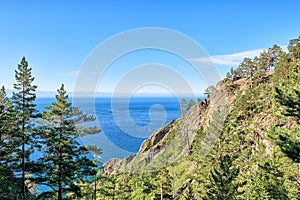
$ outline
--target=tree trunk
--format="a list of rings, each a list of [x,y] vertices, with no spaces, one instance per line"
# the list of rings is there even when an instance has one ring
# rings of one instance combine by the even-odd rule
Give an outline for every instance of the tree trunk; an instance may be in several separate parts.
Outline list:
[[[23,85],[22,102],[22,150],[21,154],[22,170],[22,200],[25,200],[25,108],[24,110],[25,104],[25,98],[24,94],[25,92],[24,87],[25,89],[24,81],[23,79]]]
[[[161,184],[160,187],[160,194],[161,200],[163,200],[163,184]]]
[[[143,188],[142,186],[143,190],[143,200],[147,199],[146,198],[144,191],[145,190],[145,186],[144,182],[145,184],[144,176],[144,172],[142,172],[142,184]]]
[[[21,160],[22,164],[22,200],[25,200],[25,123],[24,118],[23,116],[22,123],[22,149],[21,156],[22,162]]]
[[[299,200],[300,200],[300,163],[298,163],[298,169],[297,182],[298,188],[297,195],[296,199]]]
[[[62,200],[62,168],[61,164],[59,164],[58,175],[58,200]],[[60,163],[62,162],[62,150],[59,144],[58,154]],[[62,126],[63,120],[63,116],[61,115],[59,115],[60,121],[60,129]],[[59,134],[60,141],[62,137],[61,131]]]
[[[96,198],[97,192],[97,175],[95,175],[95,179],[94,188],[94,195],[93,193],[94,198],[92,199],[96,200],[97,196]]]
[[[62,176],[61,169],[61,165],[59,165],[58,178],[58,200],[62,200]],[[62,157],[61,159],[61,150],[59,147],[59,159],[61,162]]]

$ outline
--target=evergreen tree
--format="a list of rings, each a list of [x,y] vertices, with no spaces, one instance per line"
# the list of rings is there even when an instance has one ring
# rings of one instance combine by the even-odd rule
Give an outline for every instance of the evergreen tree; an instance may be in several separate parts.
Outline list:
[[[141,200],[152,199],[153,197],[153,191],[155,188],[155,184],[152,178],[152,174],[149,172],[141,172],[143,173],[131,174],[130,177],[130,183],[132,192],[131,193],[130,199],[137,200]]]
[[[33,85],[34,77],[32,77],[31,71],[32,69],[28,66],[28,62],[26,60],[24,56],[15,72],[16,83],[14,84],[14,88],[17,92],[13,92],[12,100],[14,108],[17,112],[16,117],[16,121],[18,126],[18,130],[16,131],[19,135],[20,140],[19,141],[19,145],[22,151],[18,152],[15,152],[18,159],[19,159],[16,166],[16,170],[21,171],[22,181],[22,190],[21,194],[22,196],[22,200],[25,200],[26,186],[26,180],[25,176],[27,171],[28,171],[27,166],[29,163],[30,153],[32,149],[32,145],[33,132],[32,134],[33,127],[33,123],[32,119],[37,118],[37,111],[34,102],[36,98],[36,94],[35,93],[37,86]]]
[[[119,172],[119,173],[115,175],[117,176],[116,183],[116,199],[121,200],[126,200],[131,198],[131,191],[132,193],[131,185],[129,183],[129,174],[125,172]]]
[[[164,168],[157,172],[156,175],[155,183],[156,185],[155,195],[154,199],[157,200],[169,199],[173,199],[172,189],[172,185],[171,181],[172,177],[171,177],[168,169]]]
[[[102,181],[99,182],[100,185],[99,192],[100,199],[110,199],[115,200],[117,196],[116,183],[117,185],[117,175],[113,174],[108,174],[103,177]]]
[[[285,180],[289,179],[288,178],[285,174],[282,168],[283,164],[282,162],[287,160],[279,157],[275,157],[274,154],[273,154],[262,159],[258,165],[257,173],[256,173],[254,178],[256,187],[254,187],[252,193],[257,193],[255,194],[260,196],[255,196],[256,199],[260,198],[261,199],[289,199],[287,189],[285,184]]]
[[[186,113],[187,115],[188,109],[188,105],[187,100],[183,98],[184,99],[181,99],[179,106],[180,107],[179,114],[182,118]]]
[[[187,110],[191,110],[189,109],[196,104],[194,100],[192,99],[190,99],[188,103]]]
[[[282,114],[286,116],[288,121],[284,122],[281,126],[283,127],[277,127],[273,129],[273,133],[270,138],[278,145],[283,153],[295,163],[298,165],[297,178],[297,199],[300,199],[300,142],[299,138],[300,124],[300,90],[299,83],[300,79],[299,62],[300,58],[299,54],[300,50],[300,39],[298,38],[290,41],[288,48],[288,53],[282,53],[279,61],[275,69],[275,75],[274,80],[276,88],[275,89],[275,96],[276,100],[280,105],[278,111],[282,116]]]
[[[97,172],[93,168],[97,166],[86,156],[88,149],[80,145],[78,138],[83,133],[76,128],[75,122],[83,121],[87,121],[86,116],[76,108],[71,107],[71,103],[68,102],[68,97],[63,84],[56,95],[56,102],[53,102],[51,106],[47,106],[45,107],[47,111],[42,114],[42,122],[43,126],[40,132],[41,147],[44,155],[38,160],[38,164],[43,167],[43,169],[38,176],[36,180],[39,184],[44,185],[49,187],[49,190],[42,192],[37,198],[55,198],[59,200],[66,199],[70,193],[75,197],[81,197],[81,189],[77,183],[87,180],[89,177],[93,177]]]
[[[10,99],[6,96],[6,92],[4,86],[0,90],[0,199],[11,199],[12,196],[17,196],[22,193],[19,189],[21,185],[20,179],[15,176],[11,168],[11,164],[13,163],[13,158],[14,152],[17,146],[15,146],[14,141],[14,130],[15,126],[14,124],[15,120],[14,116],[15,116]]]
[[[192,184],[189,180],[187,183],[185,195],[184,193],[183,198],[186,200],[193,200],[197,199],[195,197],[194,190],[192,186]]]
[[[235,80],[236,76],[235,78],[235,72],[233,68],[231,67],[229,72],[226,73],[226,78],[231,81]]]
[[[208,96],[207,97],[208,99],[210,95],[214,89],[214,87],[212,84],[210,87],[209,85],[205,91],[204,90],[204,95]]]
[[[253,80],[254,76],[256,72],[257,68],[255,64],[252,59],[248,58],[246,58],[240,63],[239,68],[241,75],[242,78],[249,78],[250,86],[250,88],[252,88]]]
[[[276,97],[280,103],[282,105],[286,108],[286,112],[285,115],[292,117],[296,122],[298,126],[295,126],[289,129],[284,129],[280,128],[275,130],[274,133],[277,133],[276,134],[273,138],[276,144],[278,144],[282,151],[284,153],[294,162],[298,164],[298,170],[297,181],[298,185],[297,200],[299,200],[300,198],[300,142],[299,136],[300,114],[300,90],[287,91],[283,92],[283,91],[277,88],[276,91],[277,94]]]
[[[76,184],[81,188],[81,193],[83,197],[84,200],[96,200],[97,198],[98,193],[99,189],[98,187],[99,183],[103,178],[103,169],[102,164],[100,161],[102,152],[100,148],[95,145],[91,146],[89,145],[85,147],[88,149],[89,154],[93,155],[93,160],[92,160],[97,167],[94,168],[95,171],[97,171],[97,175],[96,173],[93,178],[91,178],[88,180],[82,181]],[[78,198],[74,192],[74,196],[71,195],[71,197]]]
[[[233,165],[234,158],[232,156],[226,155],[220,157],[220,163],[218,168],[214,168],[211,172],[210,177],[210,183],[207,187],[207,197],[206,199],[226,200],[233,199],[238,199],[239,196],[243,193],[241,189],[245,183],[240,183],[235,181],[237,178],[239,174],[239,168]]]
[[[297,59],[300,59],[300,35],[299,37],[294,39],[290,40],[290,42],[288,46],[289,53],[293,62],[296,62]]]

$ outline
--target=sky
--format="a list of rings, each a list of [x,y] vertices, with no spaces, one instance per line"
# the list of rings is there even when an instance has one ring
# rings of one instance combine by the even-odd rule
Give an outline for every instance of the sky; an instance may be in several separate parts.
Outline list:
[[[295,0],[277,1],[240,1],[192,0],[188,1],[130,0],[119,0],[111,1],[107,0],[95,1],[91,0],[85,1],[74,0],[56,1],[30,1],[0,0],[0,84],[11,90],[14,82],[14,71],[23,56],[27,58],[39,90],[44,91],[55,91],[64,82],[67,91],[74,91],[74,85],[84,62],[98,45],[117,34],[134,29],[148,27],[156,27],[174,30],[191,38],[201,45],[214,63],[219,74],[222,78],[230,67],[236,67],[244,57],[252,57],[275,44],[286,46],[289,40],[298,37],[300,33],[299,23],[300,19],[300,2]],[[112,93],[122,78],[129,72],[139,66],[151,63],[156,63],[165,65],[174,70],[187,82],[196,93],[201,93],[207,86],[203,80],[195,75],[193,67],[185,60],[169,52],[148,49],[129,53],[115,60],[98,81],[97,91],[101,92]],[[158,93],[170,92],[167,87],[162,87],[158,84],[148,85],[138,85],[133,92]]]

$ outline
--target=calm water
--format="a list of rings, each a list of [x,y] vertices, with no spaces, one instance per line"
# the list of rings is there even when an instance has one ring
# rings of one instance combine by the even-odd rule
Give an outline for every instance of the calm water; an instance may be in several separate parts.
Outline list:
[[[97,120],[92,123],[86,124],[86,126],[95,125],[102,129],[101,133],[80,138],[82,143],[85,145],[96,145],[101,148],[103,152],[101,161],[106,161],[112,157],[123,158],[138,151],[142,142],[154,131],[173,120],[178,118],[179,104],[180,99],[169,97],[150,98],[140,97],[132,98],[128,101],[122,98],[113,99],[101,97],[102,98],[95,98],[94,103],[89,101],[88,99],[81,99],[74,101],[86,113],[95,115]],[[38,110],[42,110],[46,105],[50,105],[54,100],[54,98],[38,98],[36,101]]]

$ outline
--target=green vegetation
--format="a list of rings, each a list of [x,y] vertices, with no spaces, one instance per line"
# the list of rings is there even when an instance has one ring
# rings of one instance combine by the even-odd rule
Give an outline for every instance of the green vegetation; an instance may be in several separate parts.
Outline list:
[[[36,89],[27,61],[23,58],[16,72],[15,92],[12,98],[7,98],[4,86],[0,91],[0,199],[7,199],[140,199],[273,199],[300,199],[300,54],[300,37],[290,41],[287,52],[275,45],[254,58],[245,58],[238,67],[229,71],[226,78],[216,86],[210,86],[206,91],[208,100],[195,102],[183,99],[180,103],[180,112],[181,118],[173,122],[159,141],[148,139],[144,144],[144,152],[153,150],[151,157],[141,154],[127,163],[123,163],[111,173],[106,173],[85,156],[89,148],[95,158],[101,151],[95,147],[82,147],[75,140],[80,136],[100,131],[93,127],[84,129],[75,125],[94,119],[86,115],[77,108],[73,108],[69,102],[63,84],[58,91],[55,102],[45,108],[41,114],[36,111],[34,103]],[[188,128],[188,116],[197,107],[201,118],[197,131]],[[30,159],[30,154],[42,147],[44,155],[35,162]],[[221,97],[225,106],[223,110],[214,102]],[[40,192],[36,191],[39,185],[46,185],[50,189]]]
[[[83,182],[91,181],[96,173],[96,164],[86,156],[89,147],[83,147],[78,143],[77,138],[82,135],[95,133],[100,131],[97,127],[81,128],[76,125],[94,120],[94,117],[85,114],[77,108],[71,107],[63,84],[58,91],[55,102],[51,105],[45,107],[46,111],[40,113],[36,110],[34,102],[36,97],[35,91],[37,86],[33,85],[34,78],[31,73],[31,69],[28,64],[24,56],[15,72],[16,84],[14,84],[15,93],[14,91],[11,99],[6,96],[6,92],[3,86],[0,91],[0,173],[0,199],[56,199],[60,200],[65,199],[74,199],[74,197],[82,197],[82,190],[80,186]],[[39,151],[43,151],[42,155],[36,162],[29,156],[33,153],[37,153]],[[37,186],[41,187],[44,185],[47,189],[39,192]],[[92,152],[96,152],[94,148]]]
[[[84,114],[77,109],[71,107],[71,103],[68,103],[68,97],[63,84],[58,91],[58,95],[56,95],[56,101],[50,106],[45,107],[48,111],[43,112],[41,121],[42,125],[39,130],[40,146],[43,152],[43,157],[39,158],[37,165],[41,168],[40,172],[35,180],[35,183],[50,187],[51,189],[38,195],[38,198],[54,198],[56,195],[58,200],[61,200],[65,196],[72,194],[76,197],[80,197],[80,187],[75,184],[81,181],[79,180],[84,180],[84,176],[93,176],[97,173],[93,168],[97,167],[92,161],[83,155],[87,153],[88,149],[80,145],[75,139],[80,136],[81,131],[77,131],[74,122],[89,120]]]

